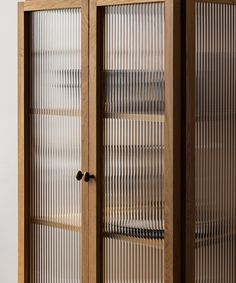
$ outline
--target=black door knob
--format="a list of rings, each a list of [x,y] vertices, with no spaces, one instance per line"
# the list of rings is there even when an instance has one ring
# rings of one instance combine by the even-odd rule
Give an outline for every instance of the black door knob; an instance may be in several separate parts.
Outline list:
[[[76,178],[79,182],[81,180],[84,175],[82,172],[82,171],[79,170],[76,175]]]
[[[91,179],[89,178],[95,178],[95,176],[91,174],[90,174],[87,172],[85,172],[84,177],[84,181],[87,182]]]

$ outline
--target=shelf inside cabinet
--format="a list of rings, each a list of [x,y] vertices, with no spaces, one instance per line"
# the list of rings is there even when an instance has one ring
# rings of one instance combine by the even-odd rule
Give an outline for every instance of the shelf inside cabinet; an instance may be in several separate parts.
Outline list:
[[[157,122],[164,123],[164,114],[139,114],[133,113],[105,113],[104,118],[107,119],[120,119],[127,120],[144,121]]]
[[[35,225],[39,225],[56,228],[71,231],[75,231],[80,232],[81,230],[81,215],[79,214],[75,215],[56,216],[50,217],[31,217],[30,219],[30,223]],[[77,219],[77,221],[74,220]]]
[[[117,234],[106,232],[103,233],[104,238],[109,239],[120,240],[125,242],[134,244],[141,245],[145,247],[153,247],[157,248],[164,249],[164,239],[151,238],[133,237],[125,235],[119,234]]]
[[[141,228],[126,226],[124,226],[108,224],[108,228],[106,232],[104,233],[119,235],[129,237],[139,238],[148,239],[164,239],[164,229],[155,229]]]
[[[50,108],[44,109],[36,108],[38,109],[33,108],[35,109],[30,109],[30,114],[33,115],[43,115],[60,116],[72,116],[79,117],[81,116],[81,112],[80,110],[72,109],[54,109]]]

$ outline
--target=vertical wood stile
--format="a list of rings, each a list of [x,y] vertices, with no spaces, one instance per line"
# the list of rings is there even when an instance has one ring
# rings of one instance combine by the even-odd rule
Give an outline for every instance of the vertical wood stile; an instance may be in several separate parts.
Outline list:
[[[181,97],[182,113],[182,128],[181,151],[183,155],[182,158],[182,170],[181,175],[183,178],[182,206],[184,209],[182,213],[183,229],[182,238],[183,236],[183,278],[183,282],[189,283],[193,283],[195,279],[195,0],[186,0],[184,2],[185,6],[183,7],[184,23],[181,36],[182,46],[182,74],[181,82],[184,96]]]
[[[85,1],[83,0],[81,8],[82,10],[82,22],[80,36],[78,36],[77,41],[81,40],[81,66],[82,74],[80,78],[79,84],[81,84],[81,110],[82,108],[80,135],[81,133],[82,141],[81,166],[82,172],[92,172],[96,177],[96,172],[90,171],[89,162],[89,154],[90,142],[89,138],[90,118],[89,105],[90,101],[89,88],[89,56],[90,52],[89,47],[89,1]],[[82,223],[83,227],[82,236],[82,243],[82,282],[86,283],[90,282],[89,277],[90,254],[89,249],[90,237],[87,235],[90,235],[90,213],[89,215],[90,207],[89,184],[83,181],[82,188],[82,194],[80,204],[82,207]],[[78,258],[79,262],[81,259]]]
[[[181,69],[180,36],[181,32],[180,28],[181,18],[181,4],[179,0],[172,0],[165,3],[165,56],[165,127],[164,131],[165,149],[164,159],[165,161],[165,182],[165,198],[165,219],[165,282],[170,283],[174,282],[178,283],[182,282],[181,273],[181,268],[182,261],[180,260],[183,249],[181,235],[182,226],[181,217],[181,188],[180,184],[181,156],[180,154],[181,148],[180,124],[181,120],[181,97],[180,86],[181,76],[180,78]]]
[[[25,75],[27,74],[26,69],[25,47],[26,37],[27,33],[25,29],[25,25],[26,21],[24,13],[24,3],[18,3],[18,169],[19,171],[18,178],[18,230],[18,281],[21,283],[27,282],[28,278],[28,249],[25,241],[29,239],[27,235],[28,229],[27,216],[28,210],[27,205],[27,196],[28,192],[25,188],[27,183],[27,175],[26,171],[27,167],[25,165],[27,160],[26,155],[27,155],[25,145],[26,140],[25,127],[26,107],[27,99],[25,98],[25,94],[27,90]]]
[[[102,29],[103,9],[97,9],[97,0],[89,0],[89,44],[88,48],[89,52],[89,93],[88,97],[89,101],[89,128],[88,132],[89,140],[88,144],[89,148],[89,161],[88,168],[91,173],[95,175],[95,180],[92,180],[89,184],[89,225],[88,232],[89,250],[88,248],[89,265],[88,280],[93,283],[102,282],[103,271],[102,268],[102,254],[103,246],[101,233],[102,229],[102,169],[103,160],[102,151],[102,128],[101,111],[102,98],[101,91],[103,87],[102,82],[102,64],[103,60],[102,55],[103,36]]]

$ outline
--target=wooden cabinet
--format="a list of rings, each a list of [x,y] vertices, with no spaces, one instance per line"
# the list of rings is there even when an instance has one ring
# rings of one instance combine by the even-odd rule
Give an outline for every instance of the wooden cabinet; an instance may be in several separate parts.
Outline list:
[[[29,0],[18,4],[19,34],[18,40],[19,112],[19,283],[94,283],[98,282],[115,283],[145,283],[154,282],[180,283],[184,282],[235,283],[235,258],[236,254],[235,221],[235,205],[236,131],[235,114],[236,106],[235,93],[236,2],[232,1],[132,0]]]

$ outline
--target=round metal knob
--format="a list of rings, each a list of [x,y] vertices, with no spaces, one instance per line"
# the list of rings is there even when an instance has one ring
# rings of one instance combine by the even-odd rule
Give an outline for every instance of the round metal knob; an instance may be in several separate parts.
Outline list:
[[[76,178],[79,182],[81,180],[84,175],[82,172],[82,171],[79,170],[76,175]]]
[[[91,174],[90,174],[87,172],[85,172],[84,177],[84,181],[87,182],[91,179],[95,178],[95,176]]]

